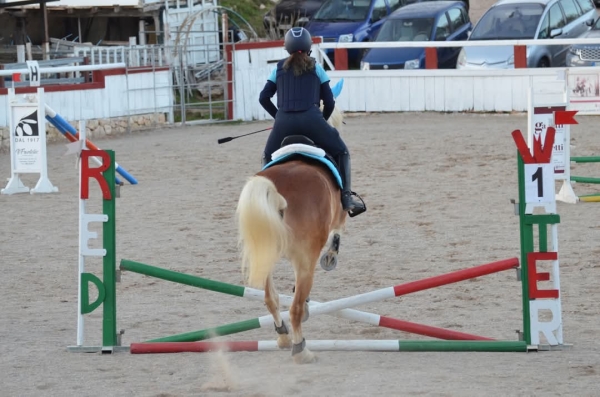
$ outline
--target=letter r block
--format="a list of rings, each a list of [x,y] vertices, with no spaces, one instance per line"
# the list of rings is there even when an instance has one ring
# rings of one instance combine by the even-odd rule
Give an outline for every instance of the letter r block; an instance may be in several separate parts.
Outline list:
[[[102,174],[102,172],[107,170],[110,166],[110,157],[107,152],[100,150],[85,150],[81,152],[81,184],[80,199],[89,199],[89,179],[93,178],[97,180],[102,191],[103,197],[106,201],[111,199],[111,194],[110,189],[106,180]],[[89,168],[89,157],[100,157],[102,160],[102,165],[96,168]]]

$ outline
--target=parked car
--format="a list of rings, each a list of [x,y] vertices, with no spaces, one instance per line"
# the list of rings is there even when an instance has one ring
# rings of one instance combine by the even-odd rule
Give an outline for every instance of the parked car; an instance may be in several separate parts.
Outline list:
[[[600,18],[598,18],[590,31],[583,35],[582,38],[590,39],[590,43],[572,45],[567,53],[566,64],[568,67],[583,66],[600,66]]]
[[[263,24],[267,32],[274,32],[280,35],[284,34],[291,28],[297,26],[305,26],[314,14],[323,4],[326,0],[280,0],[275,7],[268,11],[263,18]]]
[[[469,40],[501,40],[534,39],[539,40],[541,44],[527,47],[527,67],[553,67],[565,65],[565,57],[568,46],[564,45],[552,45],[547,41],[554,38],[576,38],[586,33],[590,28],[597,14],[592,0],[500,0],[491,7],[481,18],[472,31]],[[459,55],[457,68],[496,68],[505,69],[514,67],[514,46],[484,46],[482,47],[464,47]]]
[[[325,42],[364,42],[373,40],[385,18],[395,10],[405,4],[403,0],[327,0],[305,27],[313,36],[322,36]],[[364,51],[359,49],[350,49],[347,54],[350,65],[358,65]],[[326,50],[327,55],[332,58],[333,50]]]
[[[404,0],[404,5],[407,5],[419,2],[428,1],[440,1],[438,0]],[[470,7],[469,0],[458,0],[461,1],[465,4],[465,7],[468,13]]]
[[[401,8],[392,13],[383,24],[375,40],[377,42],[394,41],[462,41],[467,40],[472,27],[465,5],[460,1],[438,1],[416,3]],[[425,67],[425,48],[401,48],[373,48],[368,51],[361,62],[361,69],[365,70],[384,69],[417,69]],[[437,48],[438,62],[438,68],[455,68],[457,60],[461,47]]]

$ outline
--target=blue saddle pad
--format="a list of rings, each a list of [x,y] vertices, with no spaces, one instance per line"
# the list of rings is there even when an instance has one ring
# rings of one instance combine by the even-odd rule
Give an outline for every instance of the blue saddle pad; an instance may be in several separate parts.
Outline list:
[[[313,159],[317,160],[327,166],[333,175],[337,182],[341,190],[343,187],[341,177],[337,169],[335,164],[325,157],[318,156],[311,153],[301,152],[297,151],[299,152],[295,152],[283,155],[280,157],[270,162],[261,169],[264,170],[272,166],[282,162],[290,157],[290,156],[299,155]]]

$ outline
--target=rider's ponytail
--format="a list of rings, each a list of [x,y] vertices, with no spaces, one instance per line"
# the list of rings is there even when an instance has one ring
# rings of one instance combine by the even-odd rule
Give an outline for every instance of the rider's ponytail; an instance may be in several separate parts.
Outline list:
[[[291,67],[295,76],[298,76],[304,73],[309,71],[314,70],[316,62],[314,58],[310,57],[308,53],[304,52],[295,52],[290,54],[284,63],[283,68],[284,70],[288,70]]]

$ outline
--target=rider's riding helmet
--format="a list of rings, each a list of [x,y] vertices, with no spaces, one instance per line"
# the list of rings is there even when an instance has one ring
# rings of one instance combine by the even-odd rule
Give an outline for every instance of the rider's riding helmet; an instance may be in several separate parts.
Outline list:
[[[290,54],[298,52],[304,52],[310,54],[312,43],[312,39],[310,34],[305,28],[301,27],[293,27],[286,33],[284,41],[284,46],[287,51]]]

